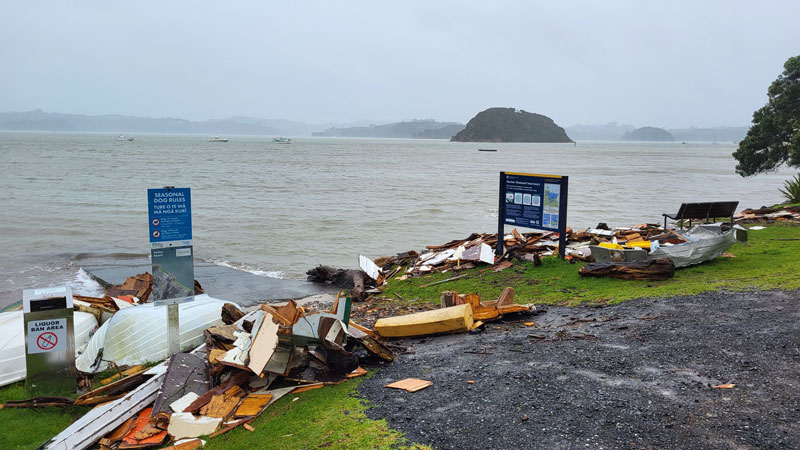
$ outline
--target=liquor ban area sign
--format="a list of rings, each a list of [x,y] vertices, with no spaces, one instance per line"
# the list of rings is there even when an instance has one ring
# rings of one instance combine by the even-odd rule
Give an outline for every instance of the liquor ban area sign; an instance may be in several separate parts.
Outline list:
[[[496,254],[501,255],[503,250],[504,225],[510,225],[559,233],[559,256],[565,257],[568,180],[568,176],[504,172],[500,172],[499,206],[498,221],[498,240]]]

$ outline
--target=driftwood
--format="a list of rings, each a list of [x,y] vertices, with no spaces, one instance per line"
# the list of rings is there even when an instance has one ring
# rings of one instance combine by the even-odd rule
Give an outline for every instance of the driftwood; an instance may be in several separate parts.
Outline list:
[[[307,281],[328,283],[338,287],[352,290],[351,297],[355,300],[360,301],[366,299],[366,289],[377,285],[363,270],[339,269],[321,265],[307,271]]]
[[[626,279],[638,279],[656,281],[669,279],[674,276],[674,264],[669,259],[663,258],[644,261],[598,263],[588,264],[579,269],[579,274],[583,276],[606,277]]]
[[[221,318],[224,324],[232,324],[237,321],[245,314],[234,305],[230,303],[225,303],[222,308],[221,313]]]

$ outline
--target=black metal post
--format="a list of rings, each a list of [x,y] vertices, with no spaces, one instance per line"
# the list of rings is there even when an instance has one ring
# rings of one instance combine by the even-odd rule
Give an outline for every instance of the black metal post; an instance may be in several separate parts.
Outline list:
[[[506,181],[505,172],[500,172],[499,194],[498,215],[498,229],[496,249],[496,255],[502,255],[504,242],[503,238],[504,236],[505,212],[505,199]]]
[[[567,213],[568,191],[568,176],[563,176],[562,179],[560,191],[559,214],[559,254],[562,259],[564,259],[566,255]]]

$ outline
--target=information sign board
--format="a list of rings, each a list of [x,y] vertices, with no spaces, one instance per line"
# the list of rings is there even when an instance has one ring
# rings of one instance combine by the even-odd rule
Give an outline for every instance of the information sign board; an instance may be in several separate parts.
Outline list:
[[[191,215],[191,200],[189,188],[166,187],[159,189],[148,189],[148,205],[149,237],[151,245],[151,258],[153,278],[153,288],[151,296],[156,305],[174,304],[194,300],[194,278]]]
[[[170,241],[184,241],[192,239],[191,213],[190,188],[176,188],[168,187],[157,189],[148,189],[148,203],[150,242],[154,243]]]
[[[554,232],[559,232],[559,253],[563,258],[565,249],[568,176],[505,172],[500,172],[500,183],[498,225],[498,236],[503,236],[505,224]],[[502,254],[503,239],[498,239],[497,254]]]

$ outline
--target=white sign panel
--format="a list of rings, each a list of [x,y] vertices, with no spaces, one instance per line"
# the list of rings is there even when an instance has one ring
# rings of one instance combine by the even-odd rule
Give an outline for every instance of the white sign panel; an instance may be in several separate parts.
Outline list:
[[[58,318],[33,321],[27,322],[27,336],[28,354],[64,351],[66,351],[67,327],[67,318]]]

